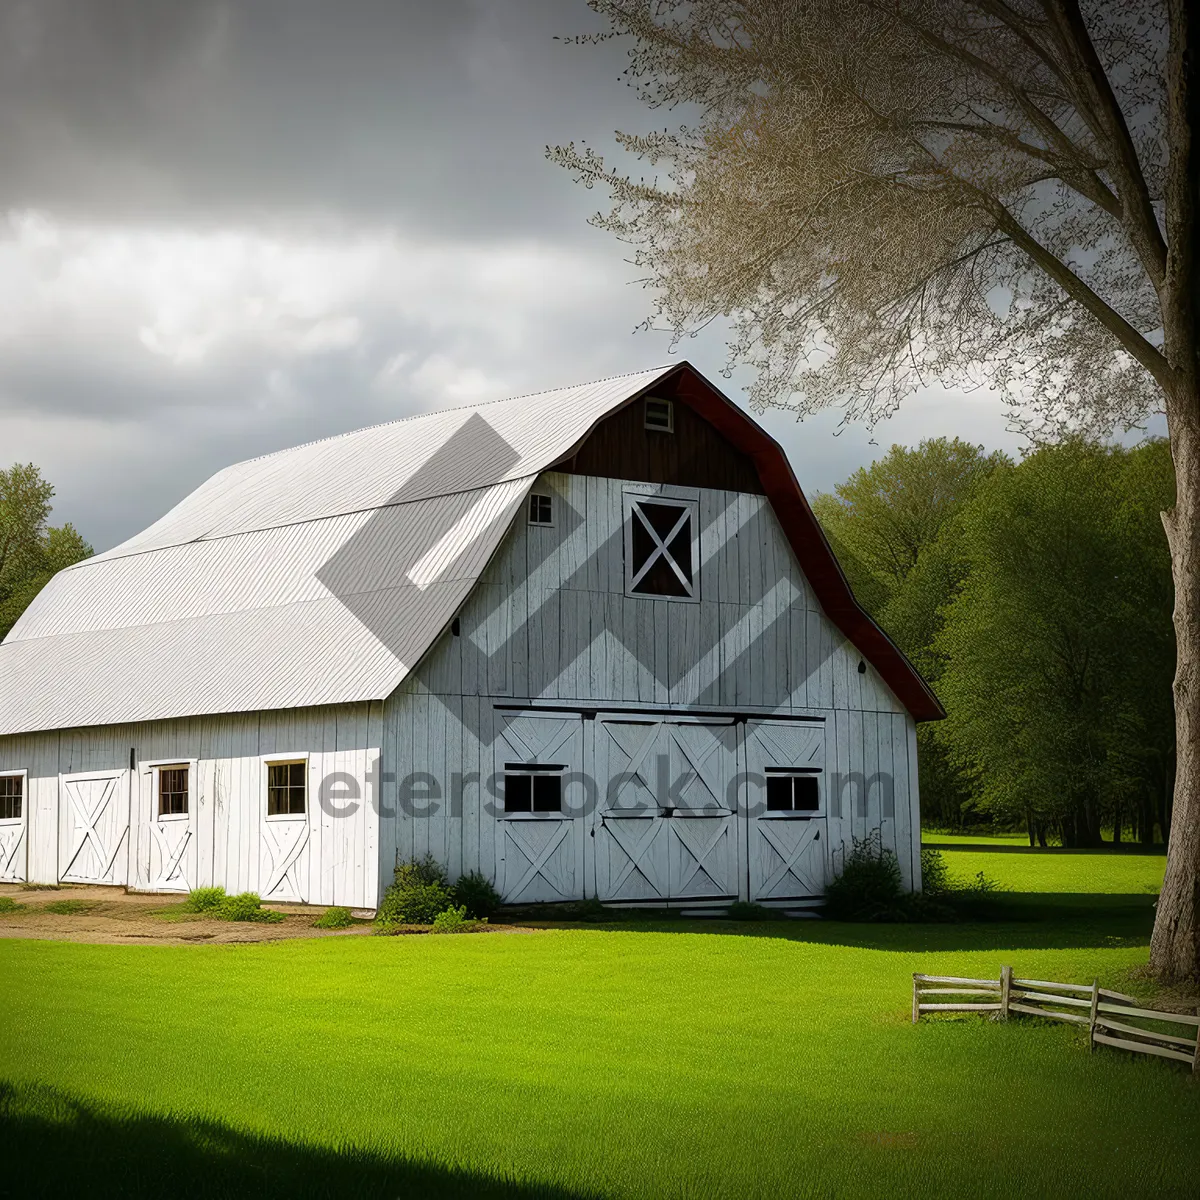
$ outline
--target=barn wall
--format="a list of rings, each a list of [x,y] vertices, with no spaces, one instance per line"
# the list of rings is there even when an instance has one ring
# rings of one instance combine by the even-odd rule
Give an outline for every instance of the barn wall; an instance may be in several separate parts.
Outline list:
[[[123,770],[116,801],[132,815],[112,881],[141,890],[184,890],[188,887],[222,885],[231,893],[254,889],[270,899],[372,907],[375,903],[378,821],[368,793],[367,776],[379,753],[381,707],[379,703],[193,718],[0,738],[0,770],[27,770],[24,876],[34,882],[56,882],[71,845],[61,829],[64,802],[59,776],[84,772]],[[192,762],[188,844],[181,859],[182,873],[162,886],[163,846],[155,835],[153,780],[149,763],[166,761]],[[308,801],[306,819],[285,830],[265,823],[265,755],[308,755]],[[356,811],[335,817],[319,804],[320,781],[332,772],[343,772],[355,780],[363,797]],[[292,866],[272,895],[267,894],[275,853],[287,853],[289,838],[303,841]],[[131,749],[136,768],[130,773]]]
[[[555,495],[555,527],[528,526],[522,514],[460,614],[457,636],[449,630],[384,709],[383,762],[400,780],[413,771],[430,773],[443,793],[434,815],[418,818],[396,811],[397,784],[386,785],[380,840],[383,883],[396,860],[431,853],[455,874],[478,868],[494,878],[496,833],[478,786],[452,787],[452,776],[478,772],[484,781],[494,769],[495,705],[584,705],[805,715],[822,720],[826,735],[827,774],[840,780],[843,794],[831,798],[828,828],[835,866],[855,838],[877,828],[899,859],[906,882],[919,880],[919,831],[914,721],[877,673],[860,655],[823,614],[764,496],[745,492],[660,486],[565,473],[546,473],[533,488]],[[623,559],[623,493],[630,490],[700,498],[700,601],[696,602],[626,596]]]

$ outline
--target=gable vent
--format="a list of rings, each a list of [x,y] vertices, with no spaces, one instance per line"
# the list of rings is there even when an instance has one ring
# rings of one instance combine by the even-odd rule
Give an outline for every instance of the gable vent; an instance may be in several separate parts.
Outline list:
[[[645,402],[645,418],[644,423],[646,429],[669,433],[673,431],[673,405],[671,401],[658,398],[647,398]]]

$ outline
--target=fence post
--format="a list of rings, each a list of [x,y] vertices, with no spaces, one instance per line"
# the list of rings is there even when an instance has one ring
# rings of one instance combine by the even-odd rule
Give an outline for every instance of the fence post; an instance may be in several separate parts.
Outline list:
[[[912,1022],[915,1024],[919,1021],[919,1002],[918,981],[917,974],[914,973],[913,978]]]
[[[1000,1019],[1006,1022],[1009,1018],[1010,992],[1013,972],[1011,966],[1002,966],[1000,978],[1001,992],[1001,1002]]]
[[[1097,1019],[1099,998],[1099,987],[1098,978],[1095,978],[1093,984],[1091,1002],[1089,1026],[1089,1053],[1094,1052],[1095,1042],[1095,1031]]]
[[[1197,1026],[1197,1032],[1196,1045],[1193,1057],[1193,1075],[1200,1079],[1200,1026]],[[1200,1016],[1200,1004],[1197,1007],[1197,1015]]]

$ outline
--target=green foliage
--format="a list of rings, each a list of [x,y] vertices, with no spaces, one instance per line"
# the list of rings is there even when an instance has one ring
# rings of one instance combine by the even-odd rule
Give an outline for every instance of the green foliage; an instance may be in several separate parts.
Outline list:
[[[52,902],[43,906],[43,911],[59,915],[79,915],[93,910],[96,906],[96,902],[77,899],[65,899]]]
[[[354,921],[348,908],[340,906],[334,906],[329,908],[313,922],[314,928],[329,929],[342,929],[352,926]]]
[[[0,915],[9,914],[24,910],[26,906],[18,903],[10,896],[5,895],[0,897]]]
[[[497,913],[502,905],[501,897],[489,879],[477,870],[460,877],[453,887],[454,900],[458,905],[463,906],[472,917],[483,919],[489,919]]]
[[[224,898],[215,914],[221,920],[235,922],[279,923],[285,919],[283,914],[261,908],[261,896],[251,891]]]
[[[853,839],[853,845],[841,873],[826,886],[826,916],[832,919],[846,921],[896,921],[906,919],[905,892],[898,862],[894,853],[882,846],[879,831],[874,831],[863,839]]]
[[[764,905],[750,902],[736,901],[729,905],[728,912],[729,919],[739,921],[760,921],[773,919],[777,915]]]
[[[182,905],[183,911],[191,913],[207,913],[215,915],[219,912],[226,899],[226,893],[224,887],[217,886],[194,889],[190,892]]]
[[[387,890],[376,915],[376,927],[383,931],[393,926],[407,924],[431,924],[437,915],[453,905],[454,893],[447,881],[445,869],[428,854],[423,860],[414,860],[396,866],[394,880]]]
[[[931,732],[971,785],[973,806],[1003,823],[1056,823],[1066,845],[1099,844],[1101,823],[1122,804],[1126,812],[1156,804],[1169,777],[1173,738],[1171,682],[1173,673],[1172,588],[1168,551],[1157,514],[1172,501],[1170,461],[1166,443],[1152,442],[1133,450],[1074,442],[1038,450],[1012,471],[997,473],[962,514],[969,573],[948,607],[933,649],[945,665],[937,688],[950,716]]]
[[[54,491],[34,464],[15,464],[7,470],[0,469],[0,638],[5,637],[22,613],[54,574],[91,554],[93,550],[70,524],[55,529],[46,527]]]
[[[465,906],[453,907],[453,906],[437,914],[432,923],[431,932],[436,934],[455,933],[467,933],[477,931],[488,924],[487,919],[478,919],[469,917]]]
[[[951,891],[951,886],[949,868],[941,852],[935,848],[922,847],[921,854],[922,890],[929,896],[939,896]]]

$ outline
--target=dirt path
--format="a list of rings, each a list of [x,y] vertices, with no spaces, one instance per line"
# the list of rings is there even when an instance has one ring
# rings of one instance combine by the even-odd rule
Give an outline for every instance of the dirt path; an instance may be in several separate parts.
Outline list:
[[[313,921],[325,908],[301,906],[264,905],[286,916],[280,923],[229,922],[182,914],[182,897],[126,893],[122,888],[65,885],[52,889],[27,889],[17,885],[0,885],[0,896],[8,896],[23,908],[16,912],[0,913],[0,938],[26,938],[114,944],[127,943],[174,945],[258,943],[292,938],[347,937],[370,935],[371,927],[365,922],[340,931],[313,928]],[[83,911],[64,913],[47,912],[47,906],[66,901],[87,906]]]

